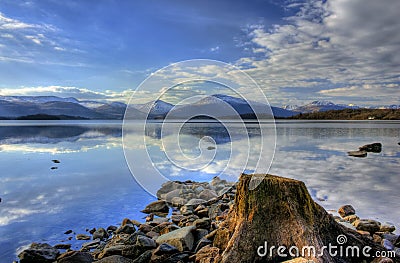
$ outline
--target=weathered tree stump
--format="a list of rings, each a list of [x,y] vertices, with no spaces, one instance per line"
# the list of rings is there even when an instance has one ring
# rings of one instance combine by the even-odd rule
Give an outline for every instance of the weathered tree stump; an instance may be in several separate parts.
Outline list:
[[[387,251],[383,247],[354,231],[339,224],[319,205],[312,200],[304,183],[300,181],[269,175],[249,175],[243,174],[238,184],[234,207],[231,211],[225,224],[230,232],[230,238],[226,248],[221,256],[221,262],[227,263],[246,262],[280,262],[301,256],[316,262],[371,262],[374,258],[363,255],[363,248],[370,247],[366,254],[375,255],[375,251]],[[261,183],[255,190],[249,190],[250,182],[253,176],[257,176]],[[359,255],[346,250],[349,246],[359,248]],[[278,246],[283,246],[287,249],[278,253]],[[328,252],[329,243],[332,251],[336,251],[337,255]],[[271,246],[275,247],[270,254]],[[314,254],[311,247],[316,249]],[[306,255],[302,254],[303,248]],[[392,260],[399,263],[398,259]],[[338,241],[338,237],[343,238]],[[334,246],[338,247],[334,250]]]

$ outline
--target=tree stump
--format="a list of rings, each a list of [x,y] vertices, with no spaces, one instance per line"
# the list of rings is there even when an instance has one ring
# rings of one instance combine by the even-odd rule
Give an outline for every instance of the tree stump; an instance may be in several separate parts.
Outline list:
[[[297,248],[301,257],[318,262],[335,262],[340,263],[351,262],[370,262],[375,258],[366,256],[362,253],[362,249],[367,246],[371,248],[367,254],[375,255],[375,251],[387,251],[383,247],[356,232],[337,223],[331,215],[326,212],[323,208],[312,200],[304,183],[296,180],[270,175],[249,175],[243,174],[240,178],[235,199],[235,204],[229,213],[225,226],[230,230],[230,238],[226,248],[221,255],[221,262],[225,263],[248,262],[280,262],[291,259],[296,258],[297,250],[291,247]],[[250,180],[254,177],[261,182],[255,190],[249,190]],[[359,248],[359,258],[355,253],[351,254],[351,251],[345,252],[348,246],[355,246]],[[330,246],[337,246],[337,255],[331,255],[325,246]],[[278,246],[284,246],[286,250],[278,254]],[[275,246],[274,250],[270,253],[271,246]],[[267,244],[267,252],[262,248]],[[313,253],[311,247],[315,247],[315,254]],[[303,248],[306,255],[301,255]],[[393,262],[399,262],[397,257]],[[343,252],[338,251],[342,246]],[[338,241],[338,237],[343,238]],[[287,254],[282,257],[282,253]]]

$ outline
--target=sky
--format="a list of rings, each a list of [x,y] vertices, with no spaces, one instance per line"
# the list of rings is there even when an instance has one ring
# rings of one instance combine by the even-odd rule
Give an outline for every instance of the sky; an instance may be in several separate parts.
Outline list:
[[[399,0],[327,0],[323,1],[309,0],[221,0],[217,1],[151,0],[71,0],[67,1],[49,0],[0,0],[0,95],[51,95],[83,99],[127,101],[141,83],[154,72],[173,63],[185,60],[206,59],[221,61],[237,67],[256,81],[272,105],[296,104],[301,105],[314,100],[328,100],[338,103],[365,105],[380,105],[399,104],[400,94],[400,23],[398,18]]]

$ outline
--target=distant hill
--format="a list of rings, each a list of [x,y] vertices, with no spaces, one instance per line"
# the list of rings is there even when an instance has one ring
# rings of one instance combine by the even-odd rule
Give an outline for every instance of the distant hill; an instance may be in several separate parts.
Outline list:
[[[87,120],[87,118],[71,116],[63,115],[55,115],[39,114],[35,114],[37,115],[32,115],[22,116],[15,119],[18,120]]]
[[[163,120],[167,115],[172,119],[207,119],[209,115],[219,119],[234,119],[238,117],[244,120],[249,119],[270,119],[274,118],[311,119],[388,119],[399,119],[398,113],[399,105],[382,106],[367,109],[352,105],[336,104],[329,101],[314,101],[303,106],[289,105],[277,107],[254,101],[247,101],[243,98],[220,94],[215,94],[203,97],[193,103],[181,105],[174,105],[160,100],[152,101],[142,104],[130,104],[128,110],[125,103],[118,102],[96,101],[85,100],[81,101],[73,97],[65,98],[53,96],[0,96],[0,120],[15,119],[53,120],[64,119],[105,119],[120,120],[124,118],[130,120],[144,120],[145,118],[153,120]]]
[[[327,120],[369,120],[367,119],[374,120],[400,120],[400,109],[364,109],[358,108],[360,109],[352,109],[332,110],[320,112],[303,113],[287,118],[290,119]]]
[[[233,119],[239,117],[243,119],[256,119],[258,117],[262,119],[270,119],[274,117],[290,117],[298,113],[291,111],[276,107],[269,107],[269,105],[252,101],[246,101],[245,99],[221,94],[215,94],[203,98],[194,103],[177,106],[169,113],[171,118],[176,119],[185,119],[200,115],[207,115],[215,117],[213,118],[226,119]]]
[[[286,109],[301,113],[305,113],[316,112],[334,110],[340,110],[348,108],[353,109],[359,108],[360,107],[354,105],[336,104],[330,101],[321,100],[317,100],[301,106],[295,105],[284,105],[283,108]]]
[[[78,119],[123,119],[124,114],[125,112],[126,104],[113,102],[111,103],[92,101],[85,101],[81,102],[74,98],[62,98],[54,96],[0,96],[0,119],[20,119],[29,116],[38,120],[42,117],[45,119],[54,118],[61,116]]]

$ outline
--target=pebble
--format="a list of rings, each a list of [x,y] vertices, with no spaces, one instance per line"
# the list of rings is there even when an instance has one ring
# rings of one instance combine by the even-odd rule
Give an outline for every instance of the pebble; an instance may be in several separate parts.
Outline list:
[[[83,234],[77,234],[76,237],[77,240],[90,240],[91,239],[90,236]]]

